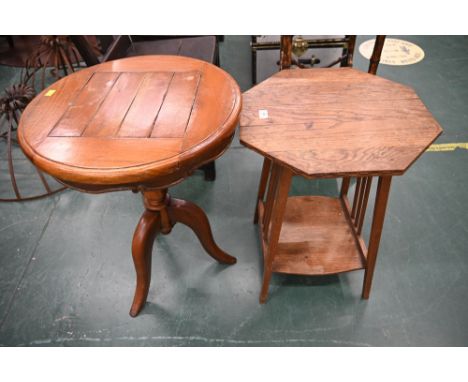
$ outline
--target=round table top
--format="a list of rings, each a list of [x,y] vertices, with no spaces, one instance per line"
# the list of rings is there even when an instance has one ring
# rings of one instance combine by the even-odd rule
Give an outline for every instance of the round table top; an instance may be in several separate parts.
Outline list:
[[[200,165],[216,158],[227,148],[233,136],[239,117],[241,106],[241,94],[238,86],[231,76],[219,68],[206,62],[186,57],[157,55],[133,57],[104,63],[74,73],[58,81],[43,91],[28,105],[21,118],[18,131],[18,138],[25,153],[36,166],[65,183],[86,190],[96,190],[143,185],[159,187],[170,184],[183,178]]]

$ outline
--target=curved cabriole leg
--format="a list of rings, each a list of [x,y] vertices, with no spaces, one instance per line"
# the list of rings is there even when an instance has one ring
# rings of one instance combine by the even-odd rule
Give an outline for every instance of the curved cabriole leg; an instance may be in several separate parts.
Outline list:
[[[226,264],[235,264],[237,260],[220,249],[215,242],[212,233],[207,216],[202,209],[193,203],[187,201],[176,199],[170,199],[167,208],[171,223],[173,225],[179,222],[191,228],[197,236],[206,252],[218,262]]]
[[[130,316],[135,317],[141,310],[145,304],[148,293],[151,280],[151,269],[152,247],[157,234],[160,229],[160,217],[159,212],[155,212],[146,210],[143,214],[137,226],[133,237],[132,248],[132,255],[137,276],[137,283],[134,298],[130,312]]]

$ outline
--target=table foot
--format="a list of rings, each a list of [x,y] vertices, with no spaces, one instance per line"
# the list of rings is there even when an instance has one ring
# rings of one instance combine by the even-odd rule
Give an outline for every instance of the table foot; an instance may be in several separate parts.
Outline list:
[[[136,228],[133,239],[132,246],[132,255],[137,276],[137,283],[134,298],[129,315],[133,317],[137,316],[145,304],[148,293],[151,280],[151,263],[153,243],[159,230],[161,225],[160,213],[146,210],[143,214]]]
[[[137,283],[134,298],[129,316],[136,317],[146,302],[151,280],[151,263],[153,243],[158,233],[169,234],[175,224],[179,222],[186,225],[192,229],[199,239],[203,247],[209,255],[219,262],[225,264],[235,264],[237,260],[220,249],[215,242],[212,233],[207,216],[200,207],[190,202],[177,199],[171,199],[165,190],[143,191],[143,199],[146,210],[143,214],[135,230],[132,245],[132,254],[137,276]]]
[[[191,228],[197,236],[206,252],[217,261],[224,264],[235,264],[237,260],[220,249],[214,240],[208,219],[202,209],[193,203],[184,200],[176,199],[170,199],[167,209],[172,226],[179,222]]]
[[[265,304],[268,296],[270,280],[271,280],[272,270],[265,267],[263,275],[263,278],[261,290],[260,294],[259,299],[260,304]]]
[[[367,261],[363,284],[362,297],[364,299],[369,299],[373,276],[376,263],[377,255],[381,237],[390,188],[392,177],[390,176],[380,176],[378,182],[372,223],[367,254]]]

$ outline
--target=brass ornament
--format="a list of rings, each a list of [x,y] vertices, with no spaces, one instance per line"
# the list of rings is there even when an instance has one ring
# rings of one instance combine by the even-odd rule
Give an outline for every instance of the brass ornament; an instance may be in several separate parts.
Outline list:
[[[293,38],[292,45],[292,51],[295,56],[299,59],[303,54],[307,52],[309,46],[307,40],[302,37],[303,36],[298,35]]]

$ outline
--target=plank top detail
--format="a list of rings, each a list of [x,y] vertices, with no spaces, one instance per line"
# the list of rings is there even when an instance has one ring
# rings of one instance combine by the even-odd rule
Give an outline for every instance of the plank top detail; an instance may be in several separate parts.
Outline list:
[[[240,90],[235,82],[226,72],[206,62],[185,57],[171,56],[142,56],[108,62],[79,71],[58,81],[39,94],[26,109],[21,119],[18,136],[23,150],[38,167],[66,183],[109,187],[147,183],[157,184],[162,177],[168,181],[175,181],[203,163],[215,158],[225,150],[232,138],[239,116],[241,104]]]
[[[240,124],[240,137],[241,143],[265,156],[283,163],[297,173],[310,177],[334,177],[346,175],[401,175],[443,131],[412,88],[350,68],[332,68],[327,69],[293,69],[281,71],[244,93]]]

